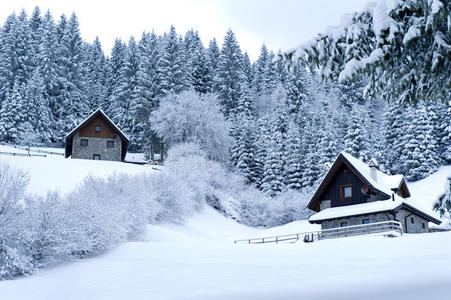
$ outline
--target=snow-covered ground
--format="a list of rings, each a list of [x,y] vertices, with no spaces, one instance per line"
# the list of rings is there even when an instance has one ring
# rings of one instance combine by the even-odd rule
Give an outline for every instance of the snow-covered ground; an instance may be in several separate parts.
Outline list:
[[[138,165],[119,162],[86,160],[76,159],[65,159],[64,156],[47,154],[46,157],[26,157],[20,156],[0,155],[0,161],[8,164],[13,167],[19,168],[27,172],[30,178],[30,183],[27,192],[44,195],[49,190],[57,191],[64,193],[70,192],[75,186],[83,181],[86,176],[90,175],[98,177],[105,177],[116,173],[137,174],[144,172],[157,172],[154,166],[146,165]],[[27,151],[9,146],[4,146],[0,145],[0,152],[21,153],[27,153]],[[36,151],[40,149],[51,151],[64,153],[64,149],[56,148],[32,148]],[[30,153],[38,153],[33,151]]]
[[[379,236],[365,236],[321,241],[308,244],[301,242],[296,243],[256,245],[234,244],[232,240],[277,235],[317,230],[319,226],[310,224],[306,221],[299,221],[268,229],[247,227],[223,216],[210,208],[206,208],[182,224],[164,224],[148,225],[146,232],[139,239],[123,244],[101,256],[41,270],[37,275],[0,282],[0,299],[10,300],[21,299],[45,300],[60,299],[74,300],[155,299],[448,299],[451,292],[451,232],[411,235],[407,235],[397,238],[386,238]],[[31,179],[29,192],[44,193],[48,188],[68,192],[87,175],[106,176],[115,172],[134,174],[142,172],[156,172],[153,167],[113,162],[65,159],[61,156],[33,157],[16,157],[0,155],[0,160],[28,171]],[[441,168],[436,174],[419,182],[409,184],[413,200],[425,208],[430,208],[437,195],[444,190],[444,184],[451,171],[449,166]]]
[[[447,299],[451,291],[451,232],[416,235],[408,235],[398,238],[370,237],[358,237],[323,241],[307,244],[300,242],[292,244],[270,244],[258,245],[234,244],[233,239],[238,238],[286,233],[287,227],[291,231],[304,231],[310,225],[300,222],[268,230],[249,228],[227,219],[211,209],[206,209],[182,225],[164,224],[150,226],[142,240],[123,244],[103,256],[63,265],[42,271],[38,274],[27,278],[0,282],[0,294],[2,299],[68,299],[94,299],[98,300],[131,299]]]
[[[433,216],[439,218],[440,214],[432,209],[434,201],[449,187],[449,183],[447,178],[451,176],[451,165],[440,167],[438,171],[431,175],[421,180],[407,184],[411,193],[411,197],[409,200],[414,202],[417,206],[421,208]]]

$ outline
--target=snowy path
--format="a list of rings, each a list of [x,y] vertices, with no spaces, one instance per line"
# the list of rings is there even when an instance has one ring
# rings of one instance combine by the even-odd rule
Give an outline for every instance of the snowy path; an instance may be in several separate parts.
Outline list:
[[[359,237],[316,242],[311,244],[302,243],[277,245],[234,245],[232,239],[309,230],[312,226],[301,221],[268,230],[248,228],[223,217],[209,208],[182,225],[164,224],[149,227],[143,241],[125,243],[104,256],[59,266],[30,277],[9,281],[0,282],[0,296],[4,300],[27,299],[43,300],[56,299],[78,300],[85,299],[108,300],[121,299],[350,299],[447,299],[451,292],[451,232],[419,235],[408,235],[401,238]]]

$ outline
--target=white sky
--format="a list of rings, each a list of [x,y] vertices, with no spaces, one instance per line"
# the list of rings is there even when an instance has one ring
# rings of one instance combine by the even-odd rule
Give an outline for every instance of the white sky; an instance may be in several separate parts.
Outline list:
[[[96,36],[99,36],[103,49],[109,53],[117,36],[127,41],[132,34],[138,40],[144,30],[149,31],[153,29],[159,34],[169,30],[170,24],[174,25],[178,33],[184,33],[191,28],[198,30],[205,46],[215,36],[221,46],[226,31],[230,28],[235,32],[242,50],[247,50],[252,60],[257,58],[262,44],[265,43],[269,48],[274,50],[291,48],[304,41],[314,37],[316,33],[323,31],[330,25],[338,25],[343,14],[362,9],[365,4],[366,0],[158,0],[20,0],[0,0],[0,23],[3,24],[7,16],[14,11],[18,14],[23,7],[29,15],[38,4],[43,15],[48,8],[57,21],[62,13],[69,15],[74,11],[79,18],[81,35],[86,40],[92,42]]]

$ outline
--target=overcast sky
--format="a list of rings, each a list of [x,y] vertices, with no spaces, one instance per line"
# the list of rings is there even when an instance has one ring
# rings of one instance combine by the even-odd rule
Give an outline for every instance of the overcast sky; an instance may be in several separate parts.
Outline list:
[[[216,37],[220,45],[228,28],[232,28],[236,35],[242,50],[248,51],[252,61],[256,59],[263,43],[274,50],[291,48],[304,41],[314,37],[316,33],[323,31],[330,25],[338,25],[343,14],[362,9],[365,4],[366,0],[119,0],[0,0],[0,22],[3,24],[7,16],[14,11],[18,12],[23,8],[30,14],[35,6],[39,5],[43,14],[49,8],[56,20],[63,13],[67,14],[76,13],[80,22],[80,29],[83,39],[92,42],[98,35],[104,50],[109,54],[115,38],[119,37],[126,41],[132,35],[139,39],[143,31],[150,31],[154,29],[156,33],[162,33],[169,30],[170,24],[174,25],[178,33],[184,33],[191,28],[198,30],[205,46],[210,39]]]

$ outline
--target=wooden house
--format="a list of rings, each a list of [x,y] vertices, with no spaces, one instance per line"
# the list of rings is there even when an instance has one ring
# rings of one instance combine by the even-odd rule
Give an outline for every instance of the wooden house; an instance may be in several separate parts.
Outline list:
[[[320,224],[322,229],[326,229],[387,221],[397,221],[402,224],[404,233],[420,233],[429,231],[429,221],[438,225],[442,222],[421,209],[408,199],[411,195],[403,175],[388,175],[380,171],[376,160],[372,158],[369,165],[345,152],[341,152],[333,163],[309,202],[307,207],[317,213],[309,218],[309,222]]]
[[[129,143],[129,139],[107,116],[101,109],[98,109],[89,116],[69,133],[67,134],[65,144],[65,158],[69,157],[77,159],[106,160],[113,161],[123,161],[125,157]]]

